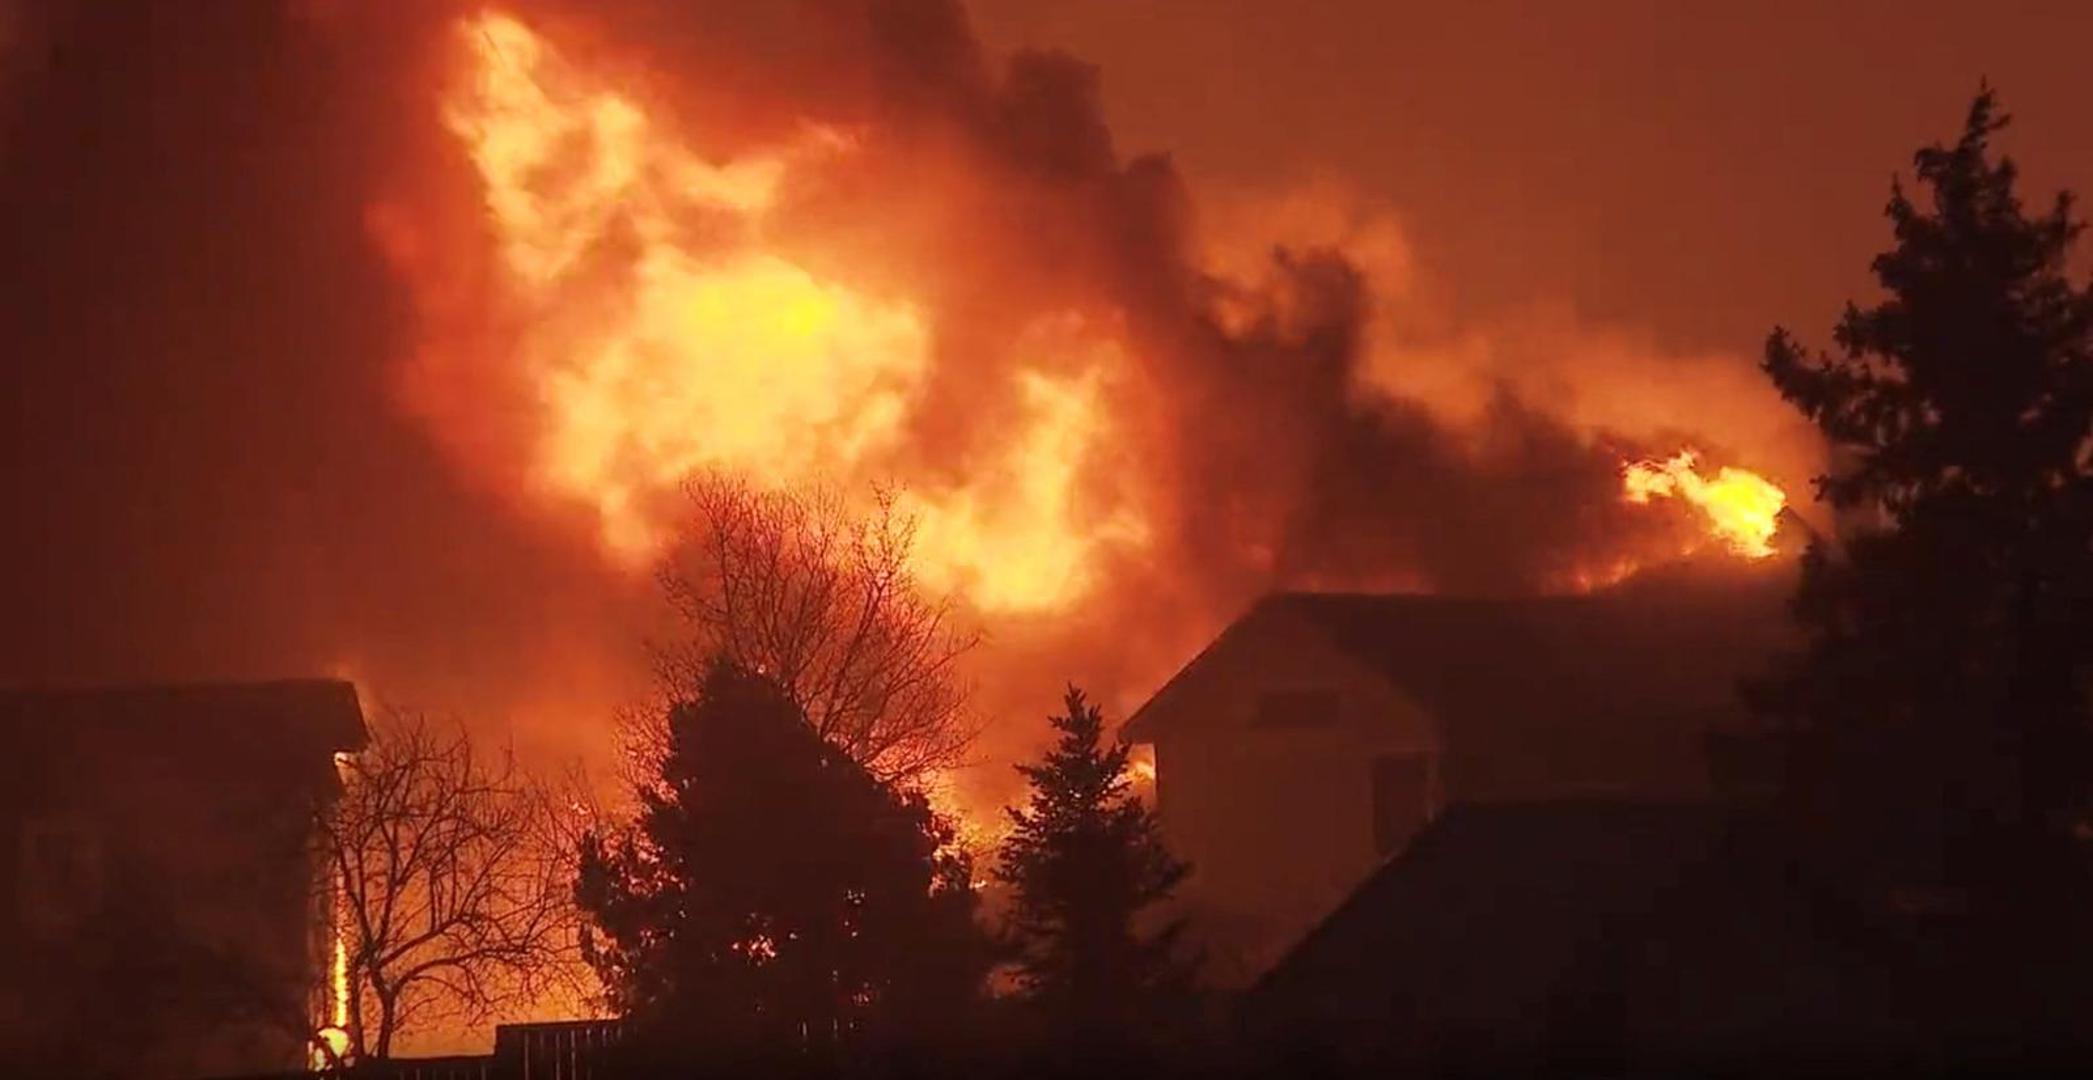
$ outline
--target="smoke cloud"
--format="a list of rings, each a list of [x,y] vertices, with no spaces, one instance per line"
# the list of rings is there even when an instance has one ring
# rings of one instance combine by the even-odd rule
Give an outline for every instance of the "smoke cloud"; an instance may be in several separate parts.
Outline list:
[[[748,161],[787,161],[757,220],[701,200],[610,212],[555,284],[519,300],[489,217],[485,173],[445,117],[472,47],[459,28],[475,11],[436,4],[79,5],[39,23],[37,64],[9,63],[14,116],[0,164],[1,337],[11,348],[6,496],[19,524],[7,537],[8,680],[234,677],[342,670],[389,699],[460,713],[554,752],[602,753],[612,709],[645,689],[642,640],[665,631],[643,566],[606,549],[605,512],[543,462],[557,425],[546,390],[602,342],[602,320],[640,310],[653,242],[687,253],[694,281],[725,266],[782,267],[779,288],[847,288],[852,311],[899,312],[879,344],[895,357],[848,410],[785,440],[829,480],[898,482],[943,520],[961,602],[1014,560],[1081,585],[1045,603],[978,604],[990,638],[978,668],[991,762],[1028,749],[1061,680],[1077,679],[1125,710],[1260,591],[1281,587],[1523,592],[1578,588],[1679,548],[1689,521],[1618,497],[1622,460],[1694,445],[1800,490],[1819,449],[1740,357],[1665,355],[1629,329],[1591,326],[1548,306],[1487,326],[1450,324],[1436,298],[1459,287],[1414,264],[1397,218],[1333,184],[1196,201],[1167,156],[1119,148],[1102,117],[1099,71],[1061,53],[989,56],[949,0],[573,4],[528,0],[504,8],[557,54],[570,94],[618,93],[679,156],[643,159],[732,191]],[[613,427],[587,477],[619,477],[622,514],[673,523],[676,484],[655,456],[705,433]],[[584,187],[609,143],[583,132],[547,149],[529,185]],[[1066,483],[1020,506],[1014,461],[1065,463]],[[1070,441],[1014,458],[1013,443],[1057,408]],[[1028,545],[1039,513],[1067,543]]]

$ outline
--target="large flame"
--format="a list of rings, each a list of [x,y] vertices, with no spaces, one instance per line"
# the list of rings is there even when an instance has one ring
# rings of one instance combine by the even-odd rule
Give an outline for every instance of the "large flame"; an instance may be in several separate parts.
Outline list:
[[[1694,505],[1705,518],[1709,533],[1738,555],[1762,559],[1775,553],[1772,544],[1787,497],[1782,489],[1758,474],[1734,466],[1723,466],[1710,478],[1697,470],[1698,453],[1689,447],[1662,461],[1651,460],[1631,462],[1623,468],[1623,490],[1626,500],[1640,504],[1659,498],[1680,498]]]
[[[854,153],[850,135],[810,124],[795,141],[713,163],[656,126],[632,98],[585,80],[525,24],[502,14],[485,14],[464,24],[469,70],[444,106],[444,123],[465,147],[481,183],[502,292],[511,304],[515,359],[545,414],[527,473],[543,492],[593,508],[606,549],[633,566],[651,561],[669,539],[676,508],[668,496],[696,469],[726,469],[768,484],[892,482],[910,408],[929,371],[932,335],[921,305],[808,269],[769,241],[771,217],[796,171]],[[1004,442],[960,482],[909,486],[902,503],[921,523],[916,568],[926,582],[965,593],[978,608],[1039,612],[1064,606],[1089,585],[1092,553],[1100,544],[1139,540],[1143,526],[1124,511],[1100,528],[1076,515],[1077,474],[1102,425],[1096,368],[1070,371],[1070,345],[1102,362],[1119,362],[1114,346],[1067,340],[1065,320],[1045,320],[1017,342],[1046,337],[1055,354],[1017,372],[1017,397],[1027,406]]]

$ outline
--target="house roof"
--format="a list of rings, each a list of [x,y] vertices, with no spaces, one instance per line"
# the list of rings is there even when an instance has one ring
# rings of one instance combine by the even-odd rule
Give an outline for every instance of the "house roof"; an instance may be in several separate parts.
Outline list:
[[[122,737],[157,743],[172,741],[199,747],[247,747],[261,741],[303,754],[324,755],[363,748],[368,737],[354,685],[342,680],[289,679],[269,681],[0,690],[0,728],[15,746],[69,739],[76,736]]]
[[[1262,599],[1216,641],[1277,619],[1306,626],[1436,718],[1454,765],[1476,783],[1518,785],[1524,772],[1540,769],[1571,781],[1588,765],[1594,787],[1607,787],[1675,768],[1678,753],[1697,753],[1699,732],[1740,718],[1736,682],[1763,664],[1790,633],[1783,609],[1793,578],[1783,568],[1680,567],[1585,595],[1518,597],[1305,593],[1276,593]],[[1168,728],[1199,722],[1170,708],[1173,688],[1198,676],[1216,649],[1210,645],[1130,718],[1122,736],[1134,741],[1154,741]]]
[[[1734,1037],[1740,1044],[1813,1025],[1853,1038],[1874,1038],[1897,1013],[1894,984],[1909,955],[1897,941],[1853,920],[1834,892],[1812,885],[1767,824],[1708,804],[1581,799],[1452,807],[1303,939],[1244,999],[1245,1016],[1280,1028],[1317,1029],[1334,1038],[1393,1039],[1467,1031],[1514,1042],[1606,1029],[1645,1040],[1674,1039],[1688,1053]]]
[[[1491,992],[1511,992],[1512,985],[1566,965],[1571,944],[1560,931],[1565,918],[1583,925],[1651,890],[1655,881],[1707,856],[1715,836],[1716,813],[1709,804],[1569,799],[1517,803],[1459,804],[1447,809],[1401,853],[1364,882],[1251,990],[1254,995],[1294,993],[1329,982],[1402,977],[1442,986],[1451,998],[1479,988],[1465,984],[1461,970],[1429,973],[1419,965],[1435,963],[1487,971]]]

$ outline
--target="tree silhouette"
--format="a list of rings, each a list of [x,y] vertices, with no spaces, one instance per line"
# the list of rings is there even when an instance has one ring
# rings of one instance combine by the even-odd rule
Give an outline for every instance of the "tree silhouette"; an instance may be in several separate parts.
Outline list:
[[[444,730],[413,714],[396,714],[374,730],[370,747],[341,761],[342,793],[316,815],[321,909],[331,911],[337,967],[329,992],[330,1026],[320,1040],[327,1057],[362,1061],[392,1057],[400,1034],[441,1022],[476,1022],[529,1006],[551,990],[573,991],[578,974],[569,843],[561,839],[549,791],[521,774],[509,756],[492,759],[476,751],[463,729]]]
[[[1887,209],[1897,244],[1872,262],[1886,298],[1865,310],[1850,304],[1834,332],[1837,355],[1809,354],[1782,329],[1770,335],[1763,369],[1831,441],[1836,466],[1817,486],[1847,522],[1838,550],[1817,545],[1807,554],[1795,610],[1809,637],[1806,649],[1746,694],[1788,737],[1787,793],[1817,828],[1834,828],[1846,857],[1888,875],[1887,883],[1951,889],[1975,904],[1986,891],[2024,906],[2057,882],[2030,893],[2016,874],[2054,874],[2065,864],[2035,856],[2071,856],[2073,827],[2084,821],[2093,780],[2084,674],[2093,637],[2093,466],[2093,294],[2069,281],[2066,260],[2080,229],[2068,193],[2032,217],[2015,194],[2016,168],[1990,146],[2007,121],[1987,87],[1976,98],[1958,142],[1921,149],[1914,158],[1923,204],[1896,184]]]
[[[1175,921],[1145,935],[1138,924],[1144,912],[1168,898],[1190,869],[1166,851],[1155,816],[1133,795],[1126,743],[1104,746],[1102,713],[1073,685],[1066,692],[1063,713],[1050,719],[1060,739],[1039,764],[1017,766],[1032,786],[1027,807],[1009,810],[1013,830],[1003,845],[996,876],[1013,887],[1011,926],[1020,954],[1018,974],[1025,993],[1055,1027],[1078,1036],[1114,1039],[1131,1033],[1186,987],[1190,967],[1177,953],[1182,924]]]
[[[691,633],[659,650],[658,667],[671,696],[690,698],[719,658],[768,677],[787,695],[811,727],[882,781],[908,782],[957,763],[974,731],[957,665],[978,639],[956,626],[949,607],[924,595],[910,569],[915,524],[881,491],[868,514],[854,513],[832,490],[764,491],[734,477],[707,474],[689,482],[693,521],[659,576],[667,597]],[[655,730],[639,734],[659,742],[666,734]]]
[[[787,1055],[810,1057],[934,1038],[943,1026],[962,1023],[983,982],[990,956],[973,916],[976,901],[964,856],[951,853],[951,830],[934,817],[922,797],[886,786],[809,726],[799,708],[776,683],[724,660],[714,663],[694,699],[676,704],[668,716],[670,743],[658,783],[639,787],[640,815],[631,831],[585,840],[577,896],[595,928],[584,944],[617,1009],[634,1020],[644,1039],[672,1054]]]

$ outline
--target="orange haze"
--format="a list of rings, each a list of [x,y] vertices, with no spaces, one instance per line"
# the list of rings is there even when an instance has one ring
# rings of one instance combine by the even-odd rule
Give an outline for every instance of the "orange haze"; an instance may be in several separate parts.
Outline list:
[[[2083,138],[2085,5],[2013,5],[1978,18],[1946,0],[1823,5],[1273,3],[1268,0],[453,0],[150,4],[0,2],[0,238],[26,257],[0,261],[6,424],[5,681],[33,684],[347,675],[367,702],[457,715],[537,764],[611,760],[612,715],[651,691],[646,642],[671,632],[646,563],[680,525],[679,475],[701,465],[774,484],[891,485],[923,521],[917,570],[988,633],[970,671],[984,727],[975,758],[938,798],[981,814],[1016,794],[1010,762],[1037,749],[1066,679],[1121,717],[1263,590],[1304,588],[1516,593],[1597,588],[1655,560],[1762,545],[1767,489],[1725,483],[1726,468],[1762,478],[1806,518],[1823,448],[1752,362],[1774,322],[1818,342],[1889,236],[1878,210],[1913,148],[1951,133],[1981,75],[1992,75],[2017,119],[2006,136],[2032,192],[2093,185],[2093,142]]]

